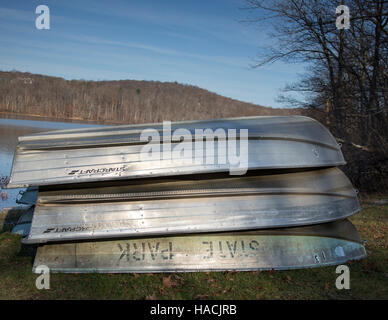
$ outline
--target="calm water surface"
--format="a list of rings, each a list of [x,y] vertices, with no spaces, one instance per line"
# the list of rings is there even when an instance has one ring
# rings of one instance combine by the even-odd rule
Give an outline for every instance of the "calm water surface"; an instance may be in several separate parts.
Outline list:
[[[64,122],[41,121],[27,120],[5,119],[0,118],[0,178],[5,179],[9,177],[13,160],[13,156],[18,139],[19,136],[27,135],[32,133],[63,129],[71,129],[89,127],[96,127],[101,125]],[[5,201],[0,198],[0,210],[5,207],[12,207],[17,205],[15,201],[21,189],[9,189],[3,190],[0,186],[0,192],[6,192],[8,197]]]

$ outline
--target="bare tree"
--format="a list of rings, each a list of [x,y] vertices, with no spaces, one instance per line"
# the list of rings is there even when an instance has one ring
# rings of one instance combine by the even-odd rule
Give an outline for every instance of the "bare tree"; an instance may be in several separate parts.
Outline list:
[[[325,114],[326,122],[340,142],[369,154],[361,156],[365,158],[364,167],[372,165],[382,174],[387,176],[388,158],[388,106],[387,102],[388,82],[388,2],[384,0],[264,0],[247,0],[247,9],[251,11],[251,21],[265,26],[274,41],[273,45],[256,62],[255,67],[281,60],[287,62],[305,62],[308,66],[306,72],[300,81],[286,86],[284,94],[280,96],[280,101],[315,109]],[[336,7],[345,4],[350,8],[350,29],[336,29]],[[301,101],[294,98],[290,93],[303,93],[305,98]],[[360,171],[361,165],[355,170]],[[354,153],[348,157],[354,158]]]

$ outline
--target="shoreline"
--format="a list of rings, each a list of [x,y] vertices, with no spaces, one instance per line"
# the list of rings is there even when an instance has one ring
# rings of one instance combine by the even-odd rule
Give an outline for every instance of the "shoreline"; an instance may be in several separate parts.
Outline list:
[[[50,122],[59,122],[83,124],[106,125],[112,125],[129,124],[129,123],[122,121],[103,121],[89,120],[77,118],[59,118],[49,117],[38,115],[28,115],[6,112],[0,112],[0,118],[4,119],[25,120],[45,121]]]

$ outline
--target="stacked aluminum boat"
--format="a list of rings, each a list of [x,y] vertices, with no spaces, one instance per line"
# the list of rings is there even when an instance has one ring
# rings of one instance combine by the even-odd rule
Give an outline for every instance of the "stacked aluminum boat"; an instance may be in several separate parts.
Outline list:
[[[54,131],[20,137],[15,154],[9,187],[29,187],[18,201],[33,206],[22,218],[15,231],[23,234],[24,244],[39,245],[33,269],[45,264],[54,272],[159,272],[229,270],[289,269],[340,264],[367,255],[355,227],[345,218],[361,210],[356,192],[345,175],[336,166],[345,164],[340,147],[330,133],[319,122],[306,117],[295,116],[291,117],[255,117],[155,124]]]

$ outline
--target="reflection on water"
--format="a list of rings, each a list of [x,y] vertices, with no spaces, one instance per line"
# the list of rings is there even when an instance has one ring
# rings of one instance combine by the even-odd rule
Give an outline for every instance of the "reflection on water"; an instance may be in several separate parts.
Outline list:
[[[97,125],[63,122],[38,121],[28,120],[4,119],[0,119],[0,179],[5,180],[9,177],[13,160],[13,156],[18,139],[19,136],[27,135],[32,133],[63,129],[72,129],[86,127],[96,127]],[[0,210],[5,207],[11,207],[16,205],[16,199],[18,194],[21,189],[8,189],[4,190],[0,188]]]

